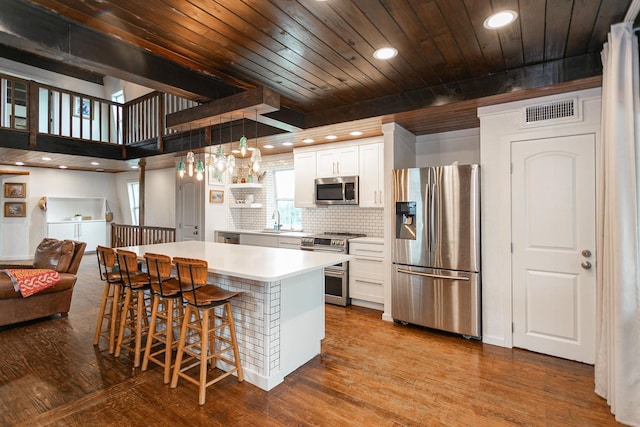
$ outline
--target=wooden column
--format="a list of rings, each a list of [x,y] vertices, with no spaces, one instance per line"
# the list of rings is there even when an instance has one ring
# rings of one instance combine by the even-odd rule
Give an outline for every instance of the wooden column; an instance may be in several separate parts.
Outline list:
[[[27,90],[27,127],[29,134],[29,148],[36,148],[37,144],[37,138],[39,123],[39,91],[37,83],[33,81],[30,81]],[[12,102],[15,106],[15,85],[16,83],[15,79],[12,83]],[[12,114],[13,125],[15,126],[15,109],[13,109]]]
[[[145,173],[146,161],[144,158],[139,161],[139,219],[138,224],[141,230],[145,223]]]

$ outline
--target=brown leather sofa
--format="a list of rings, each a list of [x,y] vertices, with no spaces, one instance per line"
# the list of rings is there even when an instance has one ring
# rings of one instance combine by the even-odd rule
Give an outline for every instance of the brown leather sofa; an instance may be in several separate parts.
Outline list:
[[[15,291],[10,278],[6,273],[0,273],[0,326],[16,323],[49,316],[60,313],[63,317],[67,315],[70,307],[74,285],[77,279],[76,275],[87,243],[76,241],[46,238],[38,245],[32,264],[17,263],[11,264],[0,264],[0,269],[23,268],[43,268],[57,270],[60,276],[60,282],[53,286],[24,299],[20,293]]]

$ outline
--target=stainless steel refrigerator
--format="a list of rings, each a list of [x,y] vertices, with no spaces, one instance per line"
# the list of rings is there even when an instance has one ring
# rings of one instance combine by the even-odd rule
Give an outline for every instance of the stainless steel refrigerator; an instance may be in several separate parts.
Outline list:
[[[425,168],[399,169],[393,171],[395,200],[392,296],[392,316],[394,320],[443,330],[475,338],[481,338],[480,220],[479,165],[453,165]]]

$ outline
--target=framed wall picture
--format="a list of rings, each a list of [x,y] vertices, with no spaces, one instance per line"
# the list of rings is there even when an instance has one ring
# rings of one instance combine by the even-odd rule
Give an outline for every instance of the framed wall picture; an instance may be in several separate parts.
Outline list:
[[[209,202],[212,203],[223,203],[224,201],[224,191],[222,190],[210,190],[209,195]]]
[[[218,171],[215,167],[208,167],[208,184],[211,185],[224,185],[225,174],[224,170],[223,172]]]
[[[4,217],[26,217],[26,202],[5,202],[4,207]]]
[[[26,198],[26,183],[4,183],[4,198]]]
[[[81,116],[85,119],[91,119],[91,100],[86,98],[74,97],[74,102],[73,115],[77,117]]]

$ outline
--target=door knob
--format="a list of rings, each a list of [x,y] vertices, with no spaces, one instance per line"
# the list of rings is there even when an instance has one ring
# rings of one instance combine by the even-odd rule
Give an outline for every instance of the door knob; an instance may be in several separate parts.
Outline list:
[[[590,258],[592,254],[590,250],[586,249],[584,249],[581,253],[583,257]]]
[[[585,261],[581,263],[581,267],[586,270],[587,270],[591,269],[592,265],[589,261]]]

